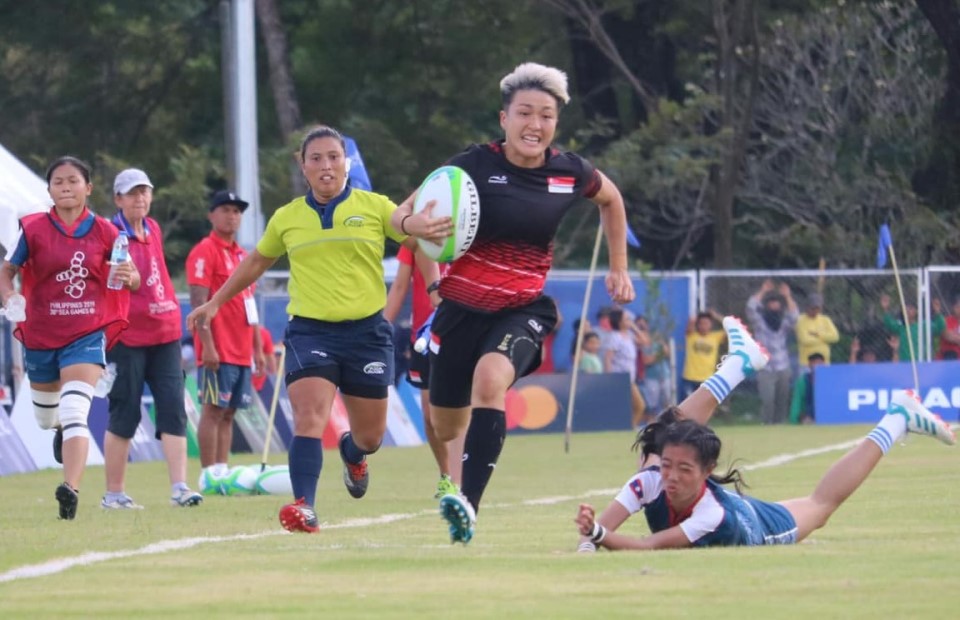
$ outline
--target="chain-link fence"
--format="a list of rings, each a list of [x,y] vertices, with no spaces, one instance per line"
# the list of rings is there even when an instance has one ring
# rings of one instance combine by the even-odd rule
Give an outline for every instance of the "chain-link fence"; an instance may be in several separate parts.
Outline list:
[[[822,313],[831,319],[838,331],[839,340],[830,346],[830,363],[865,363],[874,361],[909,360],[910,354],[906,336],[908,332],[913,336],[913,357],[919,360],[927,359],[940,342],[932,342],[925,300],[924,271],[910,268],[899,273],[907,309],[917,327],[911,330],[903,329],[901,302],[893,272],[882,270],[850,270],[736,271],[703,270],[699,272],[698,294],[700,310],[713,310],[723,315],[734,314],[747,320],[746,305],[751,296],[778,298],[784,306],[795,303],[801,316],[808,308],[814,298],[819,297]],[[753,420],[760,418],[760,402],[756,381],[748,381],[720,410],[721,415],[734,411],[738,419]],[[808,360],[801,360],[795,330],[791,330],[788,337],[789,357],[794,379],[808,364]]]
[[[801,314],[808,308],[812,294],[822,298],[822,313],[831,318],[839,333],[839,341],[831,346],[832,364],[851,361],[851,352],[857,353],[858,346],[861,360],[865,354],[875,356],[878,361],[889,361],[897,355],[904,362],[908,357],[894,350],[894,345],[905,351],[907,346],[895,339],[900,331],[896,325],[902,321],[900,298],[892,271],[870,270],[723,271],[701,270],[699,284],[699,301],[701,309],[711,309],[723,314],[733,314],[744,317],[747,301],[751,296],[759,294],[765,282],[769,282],[773,290],[761,294],[777,296],[783,301],[794,300]],[[922,270],[910,269],[899,272],[908,313],[916,312],[921,336],[928,334],[926,314],[916,310],[924,308],[922,296]],[[916,359],[928,359],[932,343],[927,336],[913,343]],[[790,347],[795,366],[805,366],[807,362],[796,357],[797,349],[795,336],[790,337]]]
[[[923,312],[928,330],[926,336],[931,342],[938,343],[936,331],[939,327],[938,315],[944,317],[943,325],[944,331],[957,331],[957,325],[960,325],[960,267],[954,266],[929,266],[924,271],[926,281]],[[934,358],[951,358],[953,353],[945,352],[951,349],[956,350],[960,347],[945,345],[945,351],[941,353],[935,345],[932,351]],[[941,342],[946,339],[941,335]],[[950,320],[951,315],[955,318]]]

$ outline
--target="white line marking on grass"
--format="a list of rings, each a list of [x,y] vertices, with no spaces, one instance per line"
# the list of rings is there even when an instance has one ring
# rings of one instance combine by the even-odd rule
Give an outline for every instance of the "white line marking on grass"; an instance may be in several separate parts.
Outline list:
[[[816,456],[830,452],[850,449],[860,443],[863,439],[863,436],[858,439],[801,451],[796,453],[778,455],[757,463],[744,465],[742,469],[747,471],[775,467],[798,459],[812,456]]]
[[[198,537],[182,539],[161,541],[147,545],[138,549],[109,552],[90,552],[69,558],[61,558],[38,564],[22,566],[0,574],[0,583],[13,581],[19,579],[35,578],[59,573],[76,566],[84,566],[116,559],[145,555],[150,555],[191,548],[206,543],[228,542],[240,540],[252,540],[275,535],[286,534],[287,532],[270,531],[253,534],[244,534],[216,537]]]
[[[364,527],[385,524],[403,520],[407,520],[421,516],[432,515],[438,514],[436,510],[424,510],[414,513],[399,513],[382,515],[377,517],[361,518],[355,518],[349,519],[338,524],[322,524],[320,529],[343,529]]]
[[[192,548],[202,544],[252,540],[281,535],[290,535],[285,531],[272,531],[228,536],[198,537],[160,541],[140,548],[111,552],[88,552],[77,556],[52,560],[37,564],[23,566],[0,573],[0,583],[47,576],[59,573],[78,566],[87,566],[122,558],[159,554]],[[741,469],[752,470],[775,467],[803,458],[851,448],[861,441],[862,437],[854,440],[801,451],[796,453],[778,455],[757,463],[746,465]],[[412,513],[395,513],[366,518],[355,518],[332,524],[323,524],[321,529],[342,529],[359,528],[385,524],[436,514],[436,510],[425,510]],[[557,496],[529,499],[516,504],[500,504],[489,506],[489,508],[513,508],[517,506],[539,506],[552,505],[591,496],[613,496],[620,488],[590,490],[575,496]]]

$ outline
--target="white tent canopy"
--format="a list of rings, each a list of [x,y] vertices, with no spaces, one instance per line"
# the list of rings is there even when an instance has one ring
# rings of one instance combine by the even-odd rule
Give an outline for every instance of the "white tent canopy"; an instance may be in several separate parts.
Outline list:
[[[18,227],[17,220],[28,214],[48,209],[52,202],[48,194],[45,181],[37,175],[0,144],[0,243],[5,251],[10,249],[16,238]]]

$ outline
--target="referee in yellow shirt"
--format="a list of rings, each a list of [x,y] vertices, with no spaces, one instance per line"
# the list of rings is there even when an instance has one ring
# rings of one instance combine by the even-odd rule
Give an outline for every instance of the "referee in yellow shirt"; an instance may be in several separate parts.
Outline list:
[[[186,319],[189,329],[205,329],[221,305],[253,283],[285,252],[290,263],[288,314],[292,317],[285,333],[286,363],[283,370],[294,415],[295,431],[288,457],[295,502],[282,508],[279,517],[283,527],[290,531],[315,532],[319,529],[314,505],[323,456],[321,438],[328,422],[336,391],[340,389],[352,429],[339,439],[340,454],[344,464],[344,481],[349,493],[357,499],[365,494],[368,482],[366,455],[378,450],[386,429],[387,394],[394,377],[391,327],[382,314],[386,299],[382,262],[386,237],[413,245],[407,234],[439,241],[449,236],[452,226],[451,218],[432,218],[429,209],[415,215],[393,217],[397,206],[384,196],[350,187],[347,183],[348,162],[344,140],[337,130],[322,125],[309,131],[300,143],[300,165],[311,191],[275,211],[257,245],[210,301],[194,310]],[[428,283],[440,279],[437,264],[425,261],[421,268]]]

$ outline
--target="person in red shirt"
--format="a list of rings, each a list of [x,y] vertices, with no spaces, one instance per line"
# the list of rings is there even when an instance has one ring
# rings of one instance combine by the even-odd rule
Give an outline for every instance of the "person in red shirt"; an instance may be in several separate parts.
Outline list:
[[[19,237],[0,269],[0,298],[10,320],[19,323],[14,333],[25,347],[25,361],[36,418],[41,429],[55,429],[54,458],[63,463],[64,481],[55,491],[60,519],[74,520],[79,502],[79,487],[87,460],[90,437],[87,420],[96,385],[106,364],[105,355],[127,323],[129,292],[123,289],[137,290],[141,277],[130,260],[110,266],[111,251],[119,232],[109,221],[92,213],[86,203],[92,191],[89,166],[75,157],[65,156],[53,161],[46,173],[49,193],[55,205],[49,212],[33,214],[21,219]],[[13,280],[20,273],[22,280],[23,296],[16,294]],[[120,291],[106,286],[113,269],[112,277],[120,283]],[[18,306],[26,313],[11,318],[11,311]]]
[[[450,441],[442,441],[436,436],[429,400],[430,365],[428,356],[414,351],[411,356],[407,377],[408,382],[420,391],[425,435],[439,469],[440,479],[437,484],[436,500],[450,493],[459,493],[460,463],[463,450],[463,434]],[[400,263],[395,278],[390,287],[383,316],[393,325],[412,282],[412,304],[411,345],[415,342],[418,333],[433,311],[438,299],[439,280],[427,286],[420,270],[415,268],[415,253],[405,246],[401,246],[397,258]],[[440,265],[441,277],[448,265]]]
[[[225,303],[212,321],[196,331],[194,337],[202,411],[197,431],[203,477],[209,476],[216,480],[226,473],[233,432],[233,417],[237,408],[250,405],[251,363],[255,358],[257,367],[263,367],[263,355],[254,298],[253,284]],[[247,254],[235,241],[242,214],[249,204],[231,192],[218,190],[211,199],[209,217],[213,231],[192,249],[187,258],[186,270],[191,306],[197,308],[208,301],[227,280]]]
[[[960,358],[960,295],[954,299],[951,309],[951,314],[945,318],[945,327],[940,337],[939,359],[952,360]]]
[[[252,382],[253,389],[258,392],[263,388],[266,382],[267,376],[275,376],[278,368],[278,363],[275,356],[276,350],[272,337],[268,329],[261,325],[259,328],[261,340],[261,346],[264,357],[264,365],[256,368],[253,373]]]
[[[126,233],[129,240],[129,255],[139,271],[145,275],[144,285],[131,295],[129,315],[130,328],[123,332],[118,343],[107,355],[108,362],[115,368],[116,376],[109,394],[109,422],[104,441],[106,491],[100,506],[106,509],[142,509],[124,490],[125,474],[131,442],[141,421],[141,401],[145,382],[149,384],[156,408],[156,438],[161,441],[168,468],[172,505],[184,507],[199,505],[203,498],[186,484],[187,465],[186,414],[184,403],[184,380],[181,364],[181,311],[166,264],[163,249],[163,234],[158,223],[148,216],[153,199],[153,186],[145,172],[138,169],[126,169],[117,175],[114,182],[114,201],[118,210],[112,221],[119,231]]]

